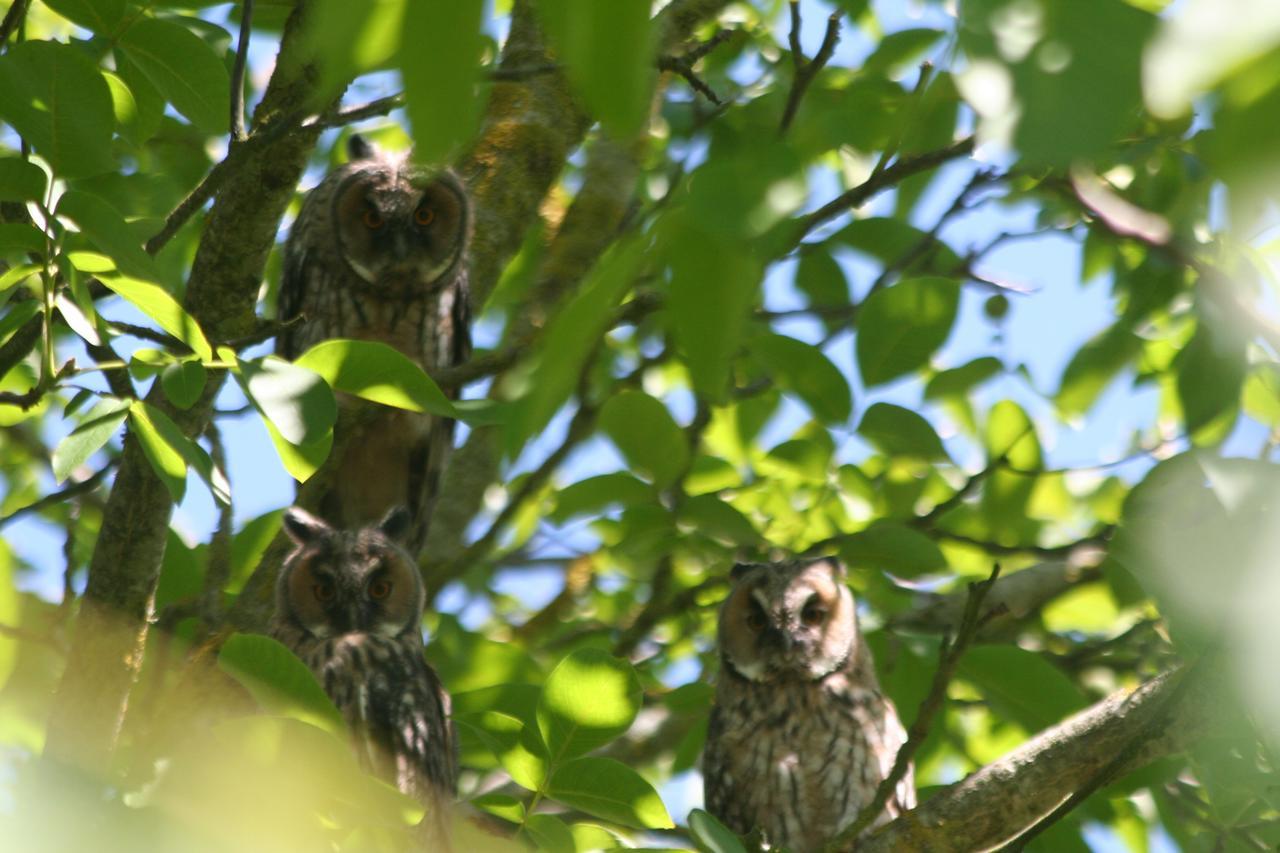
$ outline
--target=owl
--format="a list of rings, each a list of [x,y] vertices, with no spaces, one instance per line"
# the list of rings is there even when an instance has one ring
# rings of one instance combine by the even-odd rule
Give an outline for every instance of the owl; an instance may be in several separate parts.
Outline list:
[[[277,314],[282,321],[296,321],[284,327],[278,341],[278,353],[291,360],[315,344],[330,338],[351,338],[389,344],[428,371],[455,366],[470,355],[468,272],[471,208],[466,188],[450,171],[429,171],[413,163],[408,153],[386,154],[357,135],[348,141],[349,162],[329,173],[308,195],[286,242]],[[453,445],[453,420],[388,408],[381,410],[348,443],[335,471],[334,485],[318,509],[339,526],[353,527],[373,522],[394,505],[408,506],[412,521],[407,548],[415,555],[421,548],[444,467]],[[442,389],[456,400],[458,388]]]
[[[859,631],[854,599],[844,581],[844,568],[832,559],[735,566],[731,589],[719,615],[718,640],[721,663],[703,758],[706,809],[733,830],[744,835],[758,829],[771,849],[785,848],[798,853],[821,850],[837,832],[852,822],[890,771],[906,735],[892,702],[879,690],[871,654]],[[875,822],[880,825],[915,805],[912,775],[909,771]]]
[[[425,660],[421,623],[426,596],[417,565],[397,541],[404,536],[411,520],[405,508],[395,508],[379,523],[352,531],[335,528],[296,507],[285,512],[283,527],[296,544],[278,576],[272,634],[309,666],[350,727],[357,758],[366,769],[423,803],[428,813],[421,830],[440,847],[448,843],[447,814],[456,789],[458,742],[449,717],[450,699],[435,671]]]

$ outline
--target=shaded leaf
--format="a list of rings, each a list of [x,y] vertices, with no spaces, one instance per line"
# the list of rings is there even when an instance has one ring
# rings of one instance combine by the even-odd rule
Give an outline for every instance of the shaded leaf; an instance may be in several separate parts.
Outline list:
[[[959,284],[953,280],[936,276],[905,280],[869,296],[860,309],[857,328],[856,353],[863,380],[868,385],[881,384],[925,366],[934,352],[946,342],[955,320],[959,303]]]
[[[707,811],[694,808],[690,813],[688,819],[689,832],[700,853],[746,853],[746,849],[738,837]]]
[[[654,495],[652,486],[625,472],[614,472],[584,479],[556,491],[555,506],[548,518],[557,523],[563,523],[576,515],[601,513],[611,505],[633,505],[652,500]]]
[[[958,671],[961,676],[973,682],[985,694],[996,712],[1015,720],[1031,733],[1054,724],[1085,705],[1084,696],[1070,678],[1039,655],[1014,646],[981,645],[968,649],[960,662]]]
[[[336,734],[345,734],[343,718],[310,669],[285,646],[273,638],[254,634],[236,633],[227,638],[218,655],[218,666],[243,685],[268,712],[293,717]]]
[[[535,814],[530,816],[525,824],[525,829],[536,844],[536,849],[548,851],[552,853],[574,853],[576,846],[572,833],[567,825],[558,817],[548,814]]]
[[[47,184],[47,177],[44,171],[34,164],[16,157],[0,158],[0,200],[9,201],[43,201]]]
[[[548,787],[548,795],[570,806],[602,818],[631,827],[659,829],[671,828],[673,824],[658,794],[648,782],[631,768],[613,759],[598,757],[586,757],[572,760],[554,772]]]
[[[222,60],[204,40],[179,24],[155,18],[141,18],[131,25],[119,39],[119,44],[170,104],[204,133],[214,135],[228,132],[230,111],[229,74]]]
[[[126,0],[44,0],[45,4],[60,15],[84,28],[99,34],[110,34],[121,21],[125,12]]]
[[[204,366],[199,361],[183,361],[170,364],[161,372],[162,388],[171,402],[180,409],[188,409],[198,400],[205,386],[206,374]]]
[[[683,433],[662,403],[641,391],[625,391],[610,398],[601,409],[599,418],[602,430],[613,442],[631,466],[652,475],[656,487],[663,488],[672,483],[685,468],[688,458],[688,447]]]
[[[819,348],[795,339],[779,335],[764,335],[751,340],[747,346],[781,387],[794,393],[803,400],[817,418],[829,423],[842,423],[852,416],[852,397],[847,380]]]
[[[475,94],[482,45],[481,30],[483,0],[451,0],[445,3],[408,2],[404,11],[399,59],[405,89],[406,109],[413,129],[414,156],[429,164],[442,162],[472,135],[481,101]]]
[[[1079,416],[1085,414],[1115,377],[1141,351],[1142,341],[1129,330],[1115,325],[1085,344],[1076,352],[1065,370],[1056,399],[1057,406],[1066,416]]]
[[[850,568],[866,568],[878,571],[886,571],[901,577],[910,578],[923,574],[945,570],[948,562],[938,545],[925,534],[897,522],[881,521],[866,529],[844,537],[840,546],[840,555]]]
[[[930,423],[921,415],[908,409],[888,403],[876,403],[868,409],[858,427],[858,432],[887,455],[913,457],[926,460],[947,459],[947,454],[937,434]]]

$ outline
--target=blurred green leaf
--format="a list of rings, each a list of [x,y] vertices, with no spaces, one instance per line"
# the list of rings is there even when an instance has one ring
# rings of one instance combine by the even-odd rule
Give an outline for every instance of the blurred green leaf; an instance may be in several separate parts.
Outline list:
[[[615,472],[586,478],[556,491],[554,508],[547,518],[558,523],[563,523],[576,516],[586,514],[599,514],[612,504],[625,506],[650,501],[654,495],[652,486],[625,472]]]
[[[563,659],[547,678],[537,710],[538,727],[557,767],[566,759],[584,754],[608,742],[628,729],[640,709],[641,691],[639,680],[630,664],[599,649],[585,648],[574,652]]]
[[[613,442],[631,466],[651,475],[657,488],[663,488],[672,484],[685,469],[688,459],[688,448],[684,434],[661,402],[640,391],[624,391],[608,399],[601,410],[599,418],[602,430]]]
[[[1203,438],[1202,432],[1223,437],[1238,410],[1247,367],[1246,352],[1248,342],[1245,336],[1217,330],[1202,322],[1189,342],[1176,359],[1178,397],[1182,405],[1186,429],[1195,439]]]
[[[475,94],[482,45],[481,32],[483,0],[452,0],[446,3],[410,2],[405,6],[398,63],[403,77],[407,112],[413,129],[415,158],[427,163],[441,163],[472,135],[481,101]]]
[[[82,465],[116,433],[129,412],[130,405],[128,401],[108,397],[99,402],[84,418],[74,430],[61,440],[52,455],[52,468],[55,481],[60,484]]]
[[[47,242],[44,232],[27,223],[0,223],[0,252],[9,253],[41,253],[45,250]]]
[[[98,69],[86,55],[70,45],[33,40],[10,44],[0,58],[0,117],[9,123],[34,150],[49,161],[57,174],[68,179],[106,172],[112,168],[111,141],[114,118],[110,90]]]
[[[884,383],[925,366],[935,351],[946,342],[956,318],[959,302],[959,285],[954,280],[936,277],[905,280],[868,296],[858,314],[856,347],[857,359],[864,382],[869,386]]]
[[[879,521],[868,528],[841,538],[840,556],[850,568],[861,568],[888,572],[901,577],[910,578],[947,569],[947,561],[938,545],[924,534],[897,522]]]
[[[1078,349],[1065,370],[1056,399],[1059,410],[1069,417],[1078,417],[1086,414],[1116,375],[1141,352],[1141,340],[1128,329],[1117,326],[1113,326]]]
[[[497,759],[502,767],[517,784],[531,791],[541,790],[546,780],[548,765],[545,749],[535,731],[528,729],[518,718],[494,710],[472,714],[454,714],[457,723],[480,741]]]
[[[658,794],[647,781],[632,769],[613,759],[598,757],[584,757],[568,762],[554,772],[548,787],[548,794],[555,799],[568,805],[604,819],[636,828],[666,829],[674,826]]]
[[[391,346],[380,342],[343,339],[329,339],[313,346],[293,362],[296,367],[318,374],[334,389],[382,404],[417,412],[427,412],[448,417],[459,417],[458,410],[420,366]]]
[[[230,591],[237,592],[255,568],[271,542],[280,529],[280,520],[284,511],[277,510],[268,512],[249,520],[232,536],[231,557],[228,585]]]
[[[0,548],[0,624],[10,628],[21,628],[19,593],[15,583],[14,560],[7,548]],[[0,690],[7,683],[15,668],[18,658],[18,638],[7,635],[0,635]]]
[[[700,853],[746,853],[746,849],[738,837],[707,811],[695,808],[691,810],[688,819],[689,832]]]
[[[1003,369],[1002,361],[993,356],[983,356],[975,359],[959,367],[943,370],[932,376],[926,384],[924,393],[925,399],[930,400],[967,395],[976,386],[998,375]]]
[[[45,5],[74,23],[96,33],[106,35],[111,33],[123,18],[127,0],[45,0]]]
[[[903,66],[916,64],[921,56],[945,34],[940,30],[917,28],[901,30],[887,34],[881,39],[880,43],[863,64],[862,69],[863,73],[872,72],[888,73],[900,70]]]
[[[317,95],[318,102],[341,91],[352,78],[386,64],[396,53],[399,46],[405,13],[406,0],[370,0],[354,4],[346,0],[318,0],[309,16],[307,38],[321,74],[321,90]]]
[[[975,683],[987,698],[996,714],[1014,719],[1029,732],[1035,732],[1054,724],[1085,705],[1084,696],[1070,678],[1039,655],[1014,646],[983,645],[968,649],[959,664],[958,672],[960,676]]]
[[[323,378],[317,372],[273,356],[258,359],[237,361],[239,370],[235,373],[238,382],[255,407],[291,445],[304,446],[323,440],[330,432],[336,420],[337,409],[333,394]]]
[[[58,200],[57,213],[73,220],[92,242],[110,258],[118,269],[130,276],[152,282],[160,282],[161,276],[153,260],[142,248],[142,238],[125,220],[118,211],[102,198],[83,191],[69,190]]]
[[[888,403],[875,403],[867,410],[858,427],[858,432],[887,455],[911,457],[927,460],[946,459],[947,455],[940,439],[930,423],[922,416],[911,410]]]
[[[702,534],[723,539],[734,545],[747,546],[760,544],[761,536],[749,519],[735,507],[713,494],[703,494],[687,498],[680,506],[679,519]]]
[[[567,825],[558,817],[548,814],[535,814],[529,816],[524,828],[535,843],[537,850],[553,853],[574,853],[576,846],[572,833]]]
[[[557,56],[566,67],[568,76],[592,116],[600,120],[610,133],[621,139],[628,138],[640,129],[648,113],[656,72],[653,63],[653,40],[650,31],[650,4],[645,0],[617,0],[604,4],[591,0],[543,0],[536,7]]]
[[[181,502],[185,494],[186,462],[181,453],[170,442],[161,424],[169,419],[156,408],[142,401],[136,401],[130,406],[129,417],[131,428],[153,469],[166,488],[175,503]]]
[[[137,20],[119,37],[119,44],[170,104],[200,130],[210,136],[228,133],[230,120],[229,77],[227,66],[205,41],[185,27],[171,21],[145,17]]]
[[[847,380],[819,348],[795,339],[779,335],[764,335],[752,339],[748,344],[749,349],[781,387],[794,393],[808,406],[815,416],[828,423],[843,423],[852,416],[852,397]]]
[[[244,686],[265,709],[274,714],[289,716],[345,737],[345,725],[341,714],[329,698],[311,670],[286,647],[273,638],[254,634],[236,633],[227,638],[218,655],[218,666]]]

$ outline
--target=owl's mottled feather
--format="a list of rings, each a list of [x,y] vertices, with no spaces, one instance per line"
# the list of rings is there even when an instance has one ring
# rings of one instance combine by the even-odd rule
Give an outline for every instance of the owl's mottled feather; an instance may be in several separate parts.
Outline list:
[[[852,822],[890,771],[906,735],[892,702],[880,692],[870,652],[859,632],[853,598],[843,580],[843,568],[829,560],[744,565],[735,569],[733,587],[721,610],[718,637],[722,664],[703,757],[706,809],[741,835],[759,830],[772,848],[784,847],[798,853],[820,850],[838,831]],[[916,804],[912,776],[909,771],[876,823],[884,823]]]
[[[291,360],[327,338],[349,338],[386,343],[429,371],[454,366],[470,357],[470,312],[467,272],[472,209],[464,185],[449,171],[428,171],[413,163],[407,153],[386,154],[355,135],[349,146],[350,162],[332,171],[308,194],[286,243],[277,314],[281,321],[296,321],[282,331],[278,344],[280,354]],[[341,526],[356,526],[374,521],[393,505],[406,505],[414,518],[408,545],[412,553],[420,549],[453,440],[453,420],[389,409],[381,412],[346,444],[332,490],[319,509]],[[457,397],[457,388],[443,388],[447,395]]]
[[[272,633],[310,667],[350,727],[354,751],[364,767],[425,804],[429,813],[423,827],[427,838],[440,846],[447,842],[447,812],[456,788],[458,743],[449,715],[451,701],[438,676],[425,659],[421,623],[425,599],[421,577],[413,560],[395,540],[407,532],[409,517],[403,509],[392,510],[380,524],[353,530],[337,529],[294,507],[286,512],[284,527],[297,544],[278,577]]]

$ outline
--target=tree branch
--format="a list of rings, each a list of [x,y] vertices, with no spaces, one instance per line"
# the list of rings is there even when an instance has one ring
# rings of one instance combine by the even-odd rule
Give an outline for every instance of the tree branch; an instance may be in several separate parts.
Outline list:
[[[30,0],[14,0],[0,24],[0,50],[5,46],[12,33],[18,30],[24,20]]]
[[[1164,673],[1133,690],[1115,694],[1034,737],[1008,755],[933,795],[930,799],[859,841],[857,853],[889,853],[904,850],[967,851],[995,847],[1032,825],[1106,767],[1117,777],[1179,750],[1211,730],[1223,717],[1223,683],[1206,672],[1196,672],[1182,689],[1179,670]],[[1167,702],[1177,691],[1183,695],[1175,704]],[[1124,760],[1110,767],[1121,752]]]
[[[830,61],[839,40],[841,11],[833,12],[828,18],[826,30],[818,52],[811,61],[805,58],[799,38],[801,19],[798,0],[789,0],[791,26],[789,38],[792,59],[795,71],[793,81],[780,123],[779,134],[784,135],[791,125],[803,96],[818,73]]]
[[[100,484],[115,466],[115,460],[111,460],[102,468],[83,480],[75,482],[61,490],[53,492],[25,506],[17,508],[8,514],[0,518],[0,528],[21,517],[61,503],[71,498],[92,490]]]
[[[247,52],[250,44],[254,0],[242,0],[242,18],[236,55],[230,79],[230,121],[229,125],[230,135],[233,140],[242,140],[245,136],[244,92],[244,82],[247,60]]]

